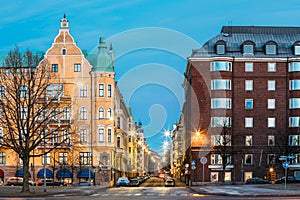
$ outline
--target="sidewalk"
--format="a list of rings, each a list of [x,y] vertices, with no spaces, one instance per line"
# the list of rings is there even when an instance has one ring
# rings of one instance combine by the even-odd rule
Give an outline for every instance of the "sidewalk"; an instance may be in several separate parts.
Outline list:
[[[284,188],[284,184],[263,184],[259,185],[228,185],[220,186],[222,185],[196,186],[191,186],[190,189],[199,194],[212,194],[217,195],[238,196],[270,196],[268,197],[277,196],[299,196],[300,198],[300,184],[291,184],[287,185],[287,189]]]
[[[44,192],[44,188],[40,186],[34,186],[30,187],[30,193],[25,193],[27,194],[21,193],[22,186],[13,186],[15,187],[9,186],[1,186],[0,189],[0,197],[41,197],[48,196],[46,197],[53,196],[72,196],[87,195],[91,195],[95,193],[95,191],[96,191],[103,188],[107,188],[109,186],[90,186],[70,187],[69,186],[65,187],[55,186],[56,187],[48,186],[47,185],[46,192]]]

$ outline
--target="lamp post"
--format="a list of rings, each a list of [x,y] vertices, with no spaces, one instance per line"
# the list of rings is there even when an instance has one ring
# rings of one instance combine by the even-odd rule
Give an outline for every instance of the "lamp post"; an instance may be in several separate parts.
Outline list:
[[[45,135],[45,129],[43,133],[44,135],[44,147],[43,151],[44,159],[43,168],[44,166],[44,175],[43,173],[44,180],[43,184],[44,192],[46,192],[46,153],[45,155],[46,149],[46,144],[45,137],[46,133]]]

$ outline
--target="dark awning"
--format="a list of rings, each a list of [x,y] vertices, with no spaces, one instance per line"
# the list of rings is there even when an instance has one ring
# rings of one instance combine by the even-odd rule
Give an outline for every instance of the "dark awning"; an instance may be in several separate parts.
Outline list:
[[[20,169],[18,169],[15,175],[17,177],[23,177],[24,169],[22,168]],[[28,172],[28,176],[31,177],[31,175],[29,171]]]
[[[83,169],[77,174],[77,178],[93,178],[94,177],[94,173],[88,169]]]
[[[4,178],[4,171],[0,169],[0,178]]]
[[[56,176],[58,178],[72,178],[72,174],[69,170],[64,168],[65,169],[59,169],[61,170],[57,171]]]
[[[46,178],[53,178],[53,174],[52,171],[46,168]],[[37,177],[40,178],[44,178],[44,169],[42,169],[38,171]]]

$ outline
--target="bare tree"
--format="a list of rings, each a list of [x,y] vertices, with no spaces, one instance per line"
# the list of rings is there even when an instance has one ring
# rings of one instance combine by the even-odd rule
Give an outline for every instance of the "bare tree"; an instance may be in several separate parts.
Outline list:
[[[226,167],[231,164],[231,157],[233,153],[233,150],[231,144],[232,140],[231,135],[231,129],[232,128],[228,127],[227,123],[223,123],[223,127],[221,127],[221,130],[220,135],[214,135],[214,144],[212,153],[215,153],[216,155],[221,157],[222,173],[221,180],[223,184],[225,181],[225,177]]]
[[[59,133],[69,128],[69,124],[60,124],[61,115],[65,115],[63,109],[60,109],[61,105],[59,100],[63,93],[63,86],[59,81],[55,74],[51,73],[49,65],[46,59],[40,60],[37,55],[33,55],[29,50],[22,54],[17,47],[14,50],[9,52],[5,62],[5,66],[0,69],[0,122],[3,129],[3,134],[1,140],[1,145],[15,151],[23,161],[23,176],[24,180],[22,192],[29,192],[29,176],[27,172],[29,169],[29,161],[31,157],[39,157],[48,153],[63,143],[70,142],[70,136],[64,135],[60,137]],[[43,144],[52,145],[46,151],[41,154],[36,154],[30,153],[38,147],[45,145]],[[64,105],[69,107],[72,105]]]

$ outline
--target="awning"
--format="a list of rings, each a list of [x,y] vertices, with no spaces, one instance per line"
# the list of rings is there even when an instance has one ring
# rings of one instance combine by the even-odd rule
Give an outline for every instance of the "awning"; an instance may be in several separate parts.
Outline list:
[[[18,169],[15,175],[17,177],[23,177],[24,169],[22,168],[20,169]],[[29,171],[28,172],[28,176],[31,177],[31,175]]]
[[[56,177],[59,178],[72,178],[72,173],[67,169],[63,168],[62,170],[61,168],[58,172],[57,170]]]
[[[53,174],[52,171],[46,168],[46,178],[53,178]],[[40,178],[44,178],[44,169],[42,169],[38,171],[37,177]]]
[[[0,178],[4,178],[4,171],[0,169]]]
[[[77,178],[93,178],[94,177],[94,173],[88,169],[83,169],[77,174]]]

